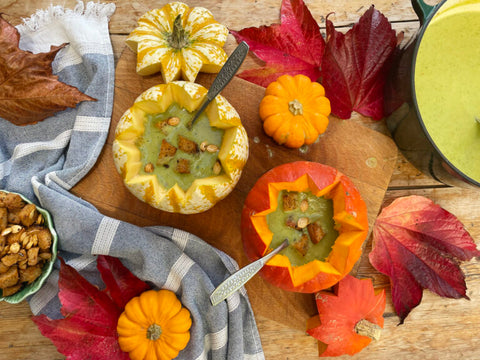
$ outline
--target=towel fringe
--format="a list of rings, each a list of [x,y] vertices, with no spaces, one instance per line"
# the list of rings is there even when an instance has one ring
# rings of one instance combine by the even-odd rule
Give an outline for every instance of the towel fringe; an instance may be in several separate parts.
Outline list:
[[[52,5],[48,8],[39,10],[28,18],[23,18],[23,23],[17,26],[18,29],[22,31],[28,30],[33,32],[46,25],[52,22],[52,20],[61,18],[65,16],[82,16],[101,19],[105,18],[109,19],[115,11],[115,4],[111,3],[96,3],[92,1],[88,2],[85,6],[84,1],[78,0],[74,9],[66,9],[60,5]]]

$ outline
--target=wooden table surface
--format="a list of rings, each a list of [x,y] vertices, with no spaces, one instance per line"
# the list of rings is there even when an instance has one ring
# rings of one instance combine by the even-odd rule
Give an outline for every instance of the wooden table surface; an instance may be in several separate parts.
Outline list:
[[[448,300],[424,290],[422,304],[413,310],[403,325],[397,326],[399,320],[393,309],[390,295],[387,291],[387,307],[384,314],[385,324],[381,339],[373,343],[352,358],[357,359],[480,359],[480,273],[480,262],[476,259],[462,265],[468,288],[467,294],[471,300]],[[426,196],[458,217],[476,241],[480,242],[480,211],[479,192],[475,190],[447,187],[422,174],[400,154],[384,200],[385,204],[397,197],[414,194]],[[18,360],[23,359],[47,360],[64,359],[56,350],[49,339],[43,337],[30,319],[31,313],[27,302],[15,305],[0,302],[0,359]],[[419,23],[409,0],[376,0],[368,2],[364,0],[304,0],[314,17],[323,28],[326,14],[335,12],[333,19],[335,25],[346,29],[362,15],[372,3],[390,20],[397,31],[404,31],[407,39],[418,29]],[[210,9],[218,21],[236,30],[251,26],[267,25],[279,21],[280,0],[188,0],[189,6],[203,6]],[[318,358],[316,341],[299,329],[294,329],[261,316],[256,317],[266,359],[295,359],[312,360]],[[162,6],[168,1],[141,0],[122,0],[106,2],[115,2],[117,9],[110,22],[110,31],[116,61],[120,58],[126,36],[136,25],[136,21],[145,11]],[[38,9],[47,7],[52,3],[74,8],[76,0],[0,0],[0,12],[6,14],[6,19],[15,25]],[[388,287],[388,279],[373,269],[364,256],[359,265],[358,276],[372,278],[376,287]],[[387,134],[384,121],[376,122],[354,113],[351,120]],[[249,55],[242,68],[256,67],[262,64]],[[224,48],[229,54],[237,44],[232,35]],[[370,239],[366,251],[370,249]]]

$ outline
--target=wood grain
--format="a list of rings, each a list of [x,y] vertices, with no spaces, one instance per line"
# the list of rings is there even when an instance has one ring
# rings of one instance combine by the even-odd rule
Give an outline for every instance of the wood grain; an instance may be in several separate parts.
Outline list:
[[[433,360],[480,359],[480,339],[477,335],[480,331],[480,316],[478,309],[480,298],[480,261],[476,259],[462,265],[466,279],[470,301],[443,299],[425,290],[421,305],[414,309],[403,325],[397,327],[398,319],[394,314],[389,294],[385,315],[385,327],[380,341],[373,343],[354,357],[344,356],[339,359],[372,360],[394,359]],[[414,194],[426,196],[457,216],[478,243],[480,239],[480,205],[478,192],[470,190],[444,187],[418,171],[399,154],[384,201],[385,204],[398,197]],[[26,302],[15,305],[0,302],[0,359],[23,360],[55,360],[64,358],[47,339],[43,337],[30,319],[31,312]],[[372,2],[388,17],[397,31],[405,31],[407,39],[417,30],[418,22],[408,0],[378,0],[371,2],[359,0],[304,0],[315,18],[323,28],[324,16],[331,11],[335,11],[334,24],[343,26],[344,32]],[[307,335],[300,327],[294,328],[265,316],[254,309],[265,353],[266,360],[311,360],[318,359],[316,341]],[[281,0],[232,0],[228,1],[210,0],[189,2],[190,5],[201,5],[210,8],[217,19],[233,29],[279,22]],[[136,20],[142,11],[161,6],[167,2],[150,0],[134,1],[120,0],[107,2],[116,2],[117,9],[109,24],[115,57],[118,62],[124,48],[124,41],[128,33],[134,28]],[[47,8],[52,0],[0,0],[0,12],[6,13],[7,19],[16,24],[39,8]],[[388,287],[388,278],[375,271],[364,256],[358,267],[358,276],[372,278],[377,287]],[[375,122],[354,113],[351,122],[388,134],[383,121]],[[245,68],[262,66],[261,62],[250,56],[244,64]],[[230,35],[225,49],[229,54],[236,44]],[[116,206],[105,203],[105,212],[115,215]],[[77,0],[61,0],[60,4],[70,7],[75,6]],[[130,217],[141,223],[142,218],[131,212],[120,216]],[[213,230],[206,238],[210,239],[216,234]],[[275,306],[275,298],[269,303]],[[371,244],[369,239],[366,252]],[[99,162],[96,166],[106,166]],[[152,223],[149,219],[144,225]]]

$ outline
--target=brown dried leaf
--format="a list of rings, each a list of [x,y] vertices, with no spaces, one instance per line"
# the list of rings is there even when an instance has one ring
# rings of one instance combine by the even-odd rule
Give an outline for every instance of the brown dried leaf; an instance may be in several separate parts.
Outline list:
[[[58,77],[52,73],[51,64],[59,50],[68,45],[52,46],[50,52],[34,54],[18,48],[20,37],[18,30],[7,22],[0,14],[0,117],[5,119],[17,125],[24,125],[33,124],[69,107],[75,107],[80,101],[95,101],[95,99],[80,92],[77,88],[58,81]]]

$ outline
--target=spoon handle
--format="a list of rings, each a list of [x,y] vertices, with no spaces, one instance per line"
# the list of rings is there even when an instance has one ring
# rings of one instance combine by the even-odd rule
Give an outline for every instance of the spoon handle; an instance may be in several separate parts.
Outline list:
[[[217,75],[207,93],[206,99],[189,124],[190,129],[193,125],[193,124],[211,101],[220,93],[231,80],[236,73],[240,67],[249,51],[249,47],[246,42],[242,41],[232,53],[227,60]]]
[[[237,271],[231,275],[225,280],[214,290],[210,296],[211,303],[215,306],[224,300],[240,288],[258,272],[269,260],[288,245],[288,241],[287,239],[275,249],[266,255]]]
[[[221,69],[216,77],[213,82],[207,93],[207,99],[210,101],[214,99],[224,88],[231,80],[238,70],[243,62],[249,50],[249,46],[246,42],[242,41],[232,53],[228,58],[224,65]]]

